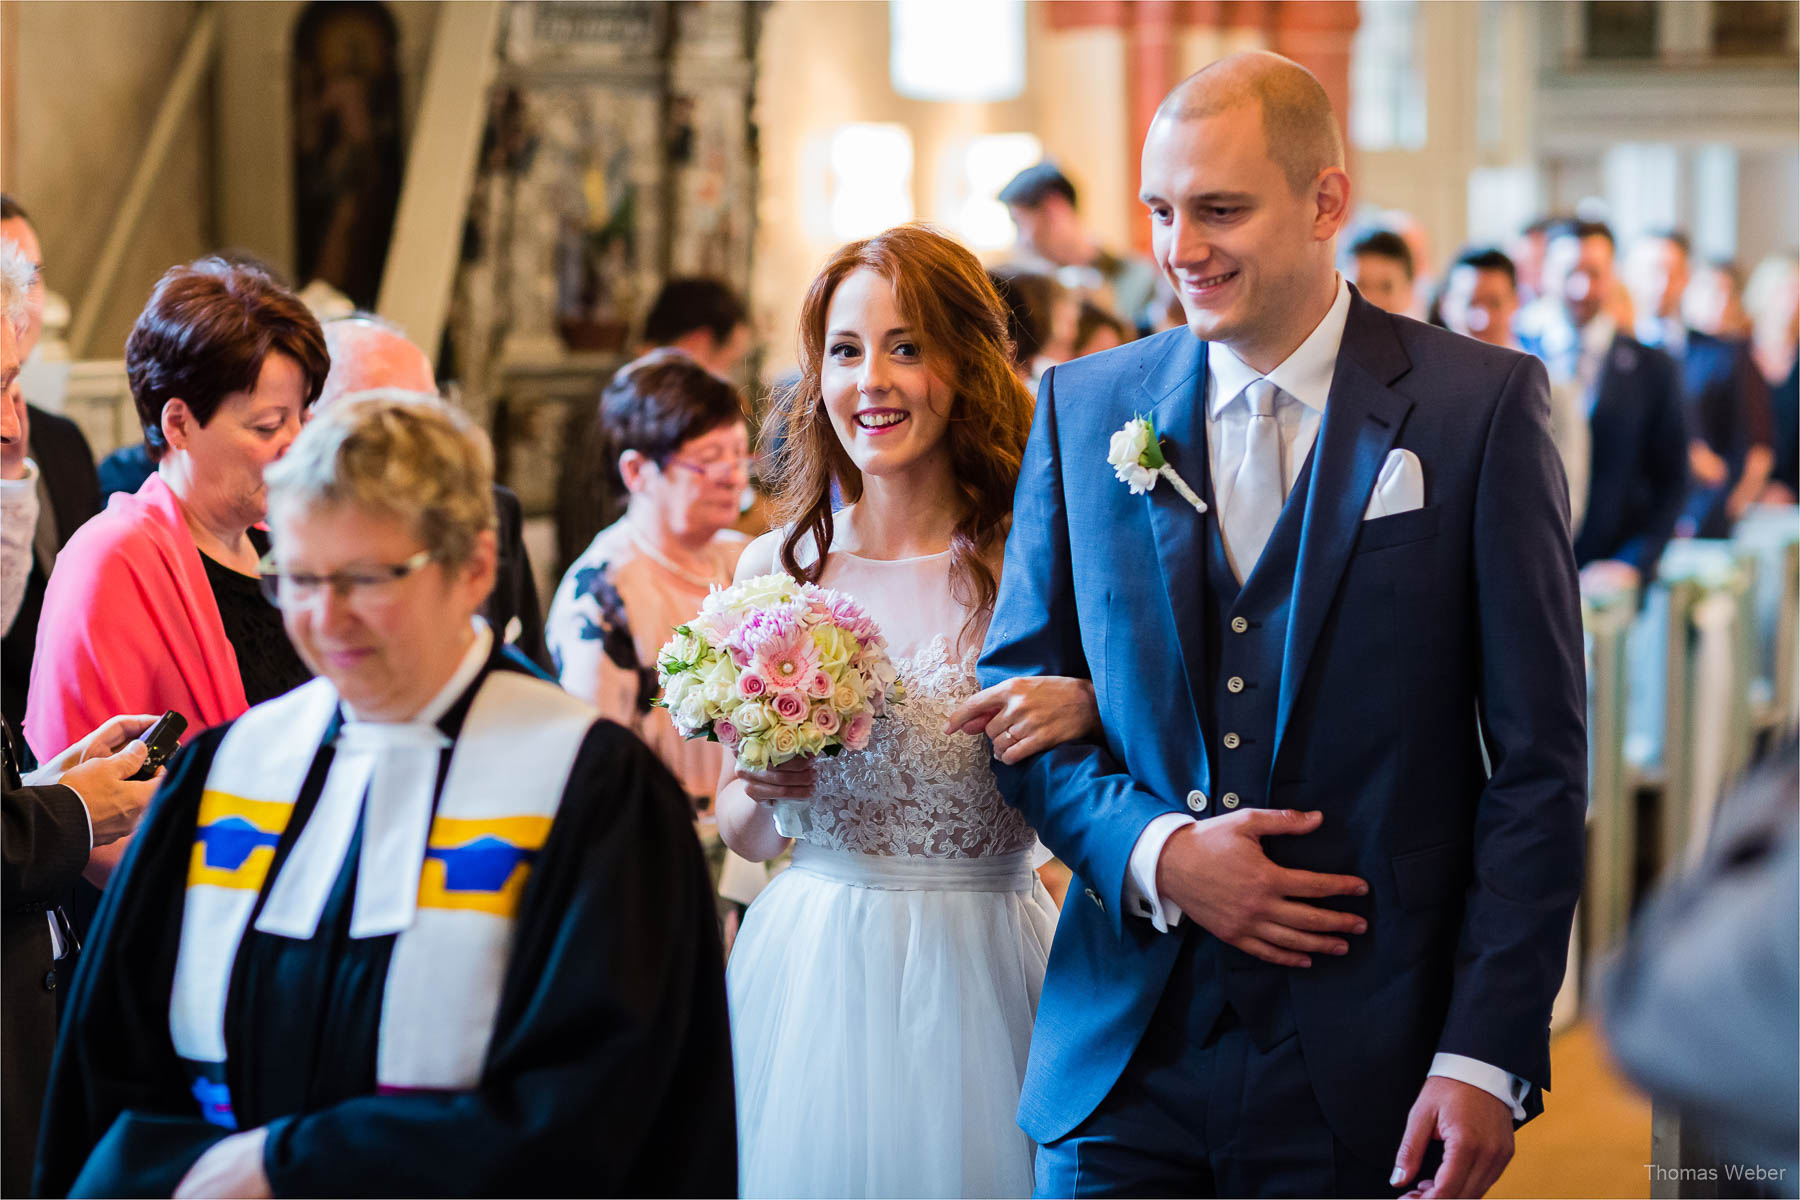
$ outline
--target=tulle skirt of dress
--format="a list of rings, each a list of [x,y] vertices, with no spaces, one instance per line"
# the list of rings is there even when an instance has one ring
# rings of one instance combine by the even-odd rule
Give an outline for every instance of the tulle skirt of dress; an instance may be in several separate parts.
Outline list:
[[[749,909],[730,959],[728,977],[738,1103],[741,1194],[747,1197],[1025,1197],[1032,1192],[1032,1143],[1014,1122],[1034,1020],[1057,911],[1022,853],[974,859],[934,859],[874,856],[797,843],[792,868],[777,876]]]

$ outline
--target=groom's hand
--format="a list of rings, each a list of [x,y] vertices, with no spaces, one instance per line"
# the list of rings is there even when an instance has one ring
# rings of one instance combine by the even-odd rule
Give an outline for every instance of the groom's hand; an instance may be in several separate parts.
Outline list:
[[[1367,926],[1363,918],[1295,900],[1368,893],[1367,883],[1353,876],[1325,874],[1281,867],[1262,853],[1261,836],[1306,834],[1318,828],[1322,821],[1321,812],[1249,809],[1199,822],[1170,836],[1157,862],[1156,884],[1161,898],[1175,903],[1184,915],[1232,946],[1277,965],[1308,968],[1312,952],[1339,955],[1348,952],[1348,942],[1333,934],[1362,934]]]
[[[1442,1140],[1444,1147],[1442,1162],[1432,1179],[1419,1180],[1408,1197],[1482,1197],[1499,1178],[1514,1153],[1513,1114],[1506,1104],[1482,1089],[1445,1076],[1429,1076],[1410,1112],[1391,1182],[1394,1187],[1404,1186],[1418,1174],[1429,1140]]]

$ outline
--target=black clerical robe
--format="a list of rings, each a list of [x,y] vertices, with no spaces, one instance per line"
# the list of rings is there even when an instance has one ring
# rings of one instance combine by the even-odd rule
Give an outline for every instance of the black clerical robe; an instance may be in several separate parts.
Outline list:
[[[720,944],[703,860],[679,785],[644,746],[620,727],[598,721],[581,744],[556,819],[527,884],[480,1085],[473,1090],[380,1094],[375,1071],[383,989],[396,936],[349,937],[359,845],[347,855],[313,937],[302,941],[247,928],[233,968],[225,1013],[227,1080],[240,1131],[270,1127],[263,1163],[276,1195],[735,1195],[736,1187],[734,1102]],[[170,1036],[170,1002],[197,811],[224,727],[206,732],[181,752],[110,888],[75,983],[51,1080],[36,1183],[40,1195],[168,1195],[202,1152],[230,1132],[204,1120]],[[335,719],[307,776],[258,901],[259,909],[320,796],[331,759]],[[438,725],[453,740],[489,671],[520,669],[499,650]],[[451,753],[440,757],[439,794]]]

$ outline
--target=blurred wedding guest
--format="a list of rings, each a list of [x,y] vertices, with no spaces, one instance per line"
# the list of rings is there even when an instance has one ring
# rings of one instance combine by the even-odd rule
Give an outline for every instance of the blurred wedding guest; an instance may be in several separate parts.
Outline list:
[[[752,344],[752,329],[744,302],[726,283],[710,277],[671,278],[655,297],[645,321],[642,342],[643,352],[665,348],[678,350],[725,379],[737,380]],[[595,463],[612,461],[618,452],[607,443],[597,410],[571,419],[556,500],[557,569],[565,571],[599,531],[620,518],[628,498],[615,487],[611,471],[593,468]]]
[[[1411,248],[1399,234],[1388,230],[1376,230],[1364,235],[1351,246],[1349,278],[1363,297],[1385,311],[1401,315],[1413,315],[1415,304],[1415,262]]]
[[[1792,504],[1800,494],[1800,258],[1791,252],[1766,257],[1755,269],[1746,288],[1745,303],[1752,321],[1752,356],[1769,389],[1774,456],[1769,483],[1762,498],[1765,503]]]
[[[1681,301],[1682,314],[1689,326],[1713,336],[1723,338],[1748,338],[1753,325],[1744,302],[1744,281],[1736,265],[1730,261],[1715,259],[1701,262],[1695,268]]]
[[[726,284],[713,278],[676,278],[665,283],[646,316],[643,340],[646,349],[669,347],[681,350],[707,369],[727,378],[733,378],[751,349],[752,331],[744,301]]]
[[[0,907],[4,907],[0,1000],[0,1193],[15,1197],[29,1194],[39,1118],[56,1035],[56,990],[77,947],[61,905],[81,877],[93,848],[113,841],[133,828],[155,785],[128,780],[145,762],[146,748],[135,740],[155,719],[147,716],[115,718],[53,758],[40,771],[24,777],[10,719],[3,721],[4,787],[0,815]],[[28,325],[34,264],[10,238],[0,248],[0,442],[9,454],[23,445],[25,435],[18,378],[23,357],[17,334]],[[0,579],[4,579],[4,616],[11,621],[32,563],[32,532],[37,502],[33,463],[23,479],[0,478]]]
[[[1790,740],[1723,803],[1703,858],[1696,868],[1676,878],[1644,906],[1619,960],[1602,985],[1603,1023],[1613,1054],[1628,1075],[1654,1099],[1682,1116],[1684,1141],[1695,1128],[1731,1161],[1772,1172],[1716,1195],[1791,1195],[1800,1166],[1800,1031],[1800,927],[1795,899],[1800,890],[1799,748]]]
[[[988,277],[1005,306],[1014,372],[1028,387],[1034,389],[1044,369],[1054,364],[1054,357],[1048,353],[1052,341],[1054,314],[1058,301],[1059,285],[1052,276],[1015,266],[1001,266],[987,270]]]
[[[503,653],[478,613],[495,575],[490,447],[465,417],[442,404],[368,399],[342,400],[312,420],[267,478],[274,550],[262,579],[317,679],[196,738],[176,760],[100,919],[70,1000],[46,1105],[38,1193],[212,1197],[384,1195],[734,1195],[733,1101],[721,955],[701,862],[678,785],[636,738]]]
[[[1079,307],[1074,338],[1074,357],[1080,357],[1118,347],[1134,339],[1134,332],[1114,314],[1090,300],[1082,300]]]
[[[1690,535],[1708,538],[1728,537],[1738,517],[1762,494],[1773,462],[1772,433],[1766,383],[1757,371],[1747,341],[1691,327],[1683,315],[1683,298],[1690,285],[1690,245],[1685,233],[1658,231],[1636,241],[1627,258],[1625,278],[1637,310],[1636,335],[1642,343],[1665,350],[1680,367],[1690,437],[1689,460],[1692,488],[1680,529]]]
[[[721,765],[719,744],[680,737],[666,711],[651,704],[659,693],[656,656],[675,628],[695,617],[712,587],[729,585],[747,538],[731,529],[748,478],[750,446],[743,406],[735,387],[678,351],[654,351],[619,371],[602,396],[599,416],[629,500],[625,516],[598,534],[563,577],[550,606],[546,635],[561,685],[642,738],[677,777],[693,804],[726,912],[726,934],[735,932],[734,906],[748,905],[767,878],[764,870],[728,853],[716,833],[710,803]]]
[[[1148,332],[1154,323],[1152,308],[1157,292],[1158,272],[1146,258],[1130,253],[1114,253],[1102,247],[1080,219],[1075,186],[1053,163],[1043,162],[1019,172],[1000,192],[998,198],[1007,207],[1018,234],[1018,248],[1026,259],[1047,267],[1064,287],[1083,293],[1122,316],[1140,332]]]
[[[16,730],[23,727],[38,623],[48,579],[57,554],[79,527],[100,510],[101,497],[91,448],[79,427],[70,419],[28,403],[19,412],[25,436],[0,452],[0,478],[23,480],[26,458],[35,464],[36,517],[16,532],[29,538],[31,553],[18,609],[10,608],[0,644],[0,709]],[[24,209],[11,197],[0,193],[0,239],[16,247],[33,271],[26,318],[19,332],[18,356],[22,364],[31,355],[41,333],[44,286],[42,253],[37,234]],[[23,744],[18,748],[27,767],[35,761]]]
[[[1509,256],[1514,262],[1522,307],[1543,296],[1542,269],[1550,232],[1560,223],[1558,218],[1542,215],[1528,223],[1511,242]]]
[[[65,546],[46,593],[31,682],[26,737],[38,752],[57,750],[116,712],[179,712],[196,731],[231,720],[253,704],[286,692],[312,674],[284,633],[280,614],[259,590],[258,562],[267,551],[264,469],[285,454],[326,377],[328,362],[321,328],[294,295],[256,268],[205,258],[167,271],[157,284],[126,342],[126,372],[156,471],[134,494],[119,494]]]
[[[1446,329],[1512,351],[1522,349],[1513,326],[1520,302],[1514,263],[1499,249],[1473,248],[1463,251],[1446,274],[1438,299],[1438,310]],[[1572,529],[1579,529],[1585,512],[1590,454],[1586,404],[1580,389],[1572,380],[1552,381],[1550,395],[1552,435],[1569,484]]]
[[[376,390],[392,390],[430,399],[439,394],[431,360],[396,327],[379,317],[365,312],[326,321],[322,327],[331,368],[313,412],[317,412],[345,396]],[[483,607],[483,615],[504,644],[512,646],[546,672],[552,665],[543,638],[541,610],[535,578],[523,537],[521,504],[513,491],[496,483],[493,488],[497,516],[498,566],[495,588]]]
[[[1525,348],[1546,362],[1553,385],[1574,384],[1588,415],[1591,451],[1586,512],[1573,546],[1583,574],[1614,587],[1647,586],[1680,515],[1687,495],[1687,433],[1678,367],[1665,353],[1637,342],[1619,323],[1612,304],[1618,287],[1611,230],[1599,222],[1570,222],[1557,227],[1548,244],[1544,268],[1545,296],[1556,300],[1553,316],[1536,339],[1525,339]]]

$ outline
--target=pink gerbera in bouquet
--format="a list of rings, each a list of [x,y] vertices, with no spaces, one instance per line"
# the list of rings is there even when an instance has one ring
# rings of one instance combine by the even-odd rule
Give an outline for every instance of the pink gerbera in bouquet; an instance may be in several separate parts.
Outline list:
[[[658,699],[684,737],[722,742],[746,769],[763,769],[803,756],[829,756],[867,746],[875,719],[887,716],[889,705],[904,700],[904,690],[875,623],[854,600],[837,592],[772,572],[722,589],[714,587],[695,619],[675,630],[656,658],[662,698]],[[792,825],[788,819],[777,809],[777,826]]]

